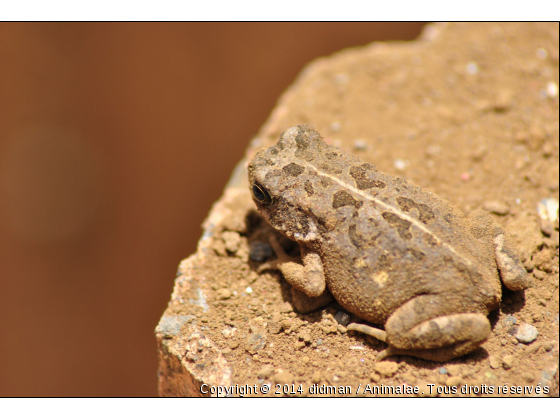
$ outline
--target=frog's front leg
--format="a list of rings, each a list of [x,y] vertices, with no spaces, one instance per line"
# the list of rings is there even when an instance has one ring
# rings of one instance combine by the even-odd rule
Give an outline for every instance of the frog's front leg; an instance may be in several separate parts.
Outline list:
[[[270,243],[277,256],[276,260],[264,264],[259,267],[259,271],[270,269],[277,269],[281,271],[286,281],[296,289],[302,292],[309,297],[318,297],[323,295],[326,290],[326,283],[322,263],[319,255],[309,251],[304,247],[300,246],[302,253],[302,263],[297,263],[298,259],[287,255],[279,243],[275,236],[271,236]]]
[[[516,291],[522,290],[528,288],[528,282],[526,269],[521,262],[510,237],[504,231],[492,218],[486,211],[478,210],[469,215],[470,231],[477,239],[491,242],[493,246],[495,259],[499,270],[502,281],[508,289]]]

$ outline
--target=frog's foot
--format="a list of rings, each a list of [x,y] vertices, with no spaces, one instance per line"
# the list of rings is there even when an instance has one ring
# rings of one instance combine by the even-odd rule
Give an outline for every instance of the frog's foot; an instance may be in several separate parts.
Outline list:
[[[300,245],[302,253],[302,260],[287,255],[279,243],[275,236],[271,236],[270,243],[278,258],[276,260],[262,264],[257,270],[259,273],[268,269],[276,269],[281,271],[286,281],[296,289],[302,292],[309,297],[320,297],[326,291],[326,282],[323,269],[322,262],[319,255],[308,251]]]
[[[526,289],[528,286],[527,272],[520,259],[510,238],[488,213],[482,210],[478,210],[469,215],[470,230],[473,235],[479,239],[491,241],[493,245],[495,258],[500,274],[503,283],[508,289],[516,291]]]

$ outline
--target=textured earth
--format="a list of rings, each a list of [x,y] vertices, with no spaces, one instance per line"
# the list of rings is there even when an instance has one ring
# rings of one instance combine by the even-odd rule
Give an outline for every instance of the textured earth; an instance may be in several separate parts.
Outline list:
[[[559,77],[558,24],[501,23],[430,25],[419,40],[409,43],[388,43],[347,50],[310,64],[285,94],[247,151],[247,158],[276,142],[283,129],[296,124],[312,124],[330,143],[351,151],[381,170],[401,176],[441,196],[467,213],[484,207],[514,238],[530,277],[530,287],[522,292],[503,291],[502,307],[489,315],[493,330],[490,339],[473,353],[443,364],[396,355],[377,363],[374,356],[387,345],[374,339],[346,330],[347,323],[358,320],[334,302],[308,315],[299,314],[292,308],[290,288],[278,272],[256,273],[260,263],[275,257],[267,241],[272,230],[255,211],[246,180],[246,162],[242,162],[208,217],[197,253],[181,263],[173,295],[156,331],[160,359],[159,390],[161,395],[202,395],[201,383],[211,385],[271,387],[270,395],[316,395],[321,384],[360,395],[369,386],[399,386],[403,389],[415,389],[413,395],[466,396],[535,396],[558,395],[559,263],[558,251],[559,139]],[[386,395],[379,389],[365,395]],[[238,388],[232,393],[241,395],[247,390]],[[298,254],[295,242],[291,252]]]

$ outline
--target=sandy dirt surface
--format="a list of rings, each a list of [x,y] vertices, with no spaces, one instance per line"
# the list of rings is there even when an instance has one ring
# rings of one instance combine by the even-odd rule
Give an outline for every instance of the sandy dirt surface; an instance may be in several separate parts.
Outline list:
[[[409,43],[374,44],[364,48],[348,50],[310,64],[285,94],[247,151],[248,159],[259,149],[275,143],[283,130],[295,124],[311,124],[331,143],[351,151],[383,171],[404,177],[450,201],[466,213],[484,207],[515,239],[529,274],[530,287],[522,292],[503,291],[502,307],[489,315],[493,330],[489,340],[472,354],[443,364],[404,356],[393,356],[376,363],[375,357],[387,344],[345,329],[349,321],[360,321],[334,302],[308,315],[299,314],[292,308],[290,287],[276,271],[257,273],[258,264],[275,257],[267,239],[273,232],[257,214],[249,194],[244,163],[239,166],[223,196],[210,213],[197,253],[181,263],[172,298],[156,331],[160,355],[159,389],[161,395],[199,395],[202,382],[218,385],[271,385],[270,396],[278,390],[277,384],[295,384],[281,391],[296,391],[295,395],[310,395],[321,385],[348,386],[354,396],[375,385],[416,387],[419,395],[504,395],[503,386],[507,383],[508,395],[558,395],[558,329],[559,297],[557,204],[559,191],[558,24],[457,24],[429,26],[420,40]],[[291,249],[297,255],[297,243]]]

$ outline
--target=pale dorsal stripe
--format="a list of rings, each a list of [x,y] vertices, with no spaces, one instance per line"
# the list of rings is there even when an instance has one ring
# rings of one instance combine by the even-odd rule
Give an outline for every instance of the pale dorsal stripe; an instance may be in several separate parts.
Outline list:
[[[376,198],[365,191],[359,190],[352,185],[348,184],[337,178],[327,173],[322,172],[317,168],[309,163],[306,163],[307,166],[315,171],[320,175],[330,178],[344,188],[351,191],[367,200],[370,200],[376,203],[390,211],[396,214],[403,219],[406,220],[419,229],[432,237],[442,246],[450,250],[454,254],[464,261],[465,261],[467,265],[471,265],[470,261],[454,249],[453,247],[442,240],[430,230],[420,222],[392,206]]]

